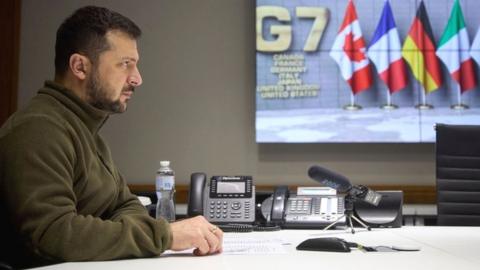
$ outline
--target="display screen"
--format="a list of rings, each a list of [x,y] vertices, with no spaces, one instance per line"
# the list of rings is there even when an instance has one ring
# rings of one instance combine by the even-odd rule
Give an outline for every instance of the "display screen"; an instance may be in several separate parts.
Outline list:
[[[261,143],[316,143],[371,142],[435,142],[435,123],[454,124],[480,124],[480,88],[478,84],[480,53],[480,36],[478,15],[476,11],[480,10],[480,0],[470,0],[421,1],[415,0],[395,1],[373,0],[363,1],[333,0],[256,0],[256,142]],[[423,45],[418,38],[432,38]],[[464,23],[457,23],[460,16]]]
[[[244,193],[246,192],[246,183],[244,182],[224,182],[221,181],[217,182],[217,193],[229,193],[233,194]]]

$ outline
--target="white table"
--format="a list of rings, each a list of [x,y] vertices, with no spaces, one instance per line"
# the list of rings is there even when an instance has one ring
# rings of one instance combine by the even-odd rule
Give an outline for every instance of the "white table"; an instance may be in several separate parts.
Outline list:
[[[274,232],[259,232],[236,234],[241,237],[270,238],[281,238],[287,253],[280,254],[229,255],[223,254],[201,257],[185,254],[177,254],[163,255],[157,258],[138,259],[101,262],[66,263],[40,268],[41,269],[113,269],[117,270],[126,269],[186,269],[203,269],[214,270],[218,269],[241,270],[266,269],[282,270],[311,269],[380,269],[385,270],[408,269],[433,269],[437,270],[450,269],[461,270],[480,269],[480,227],[461,227],[407,226],[402,228],[386,229],[374,229],[370,231],[358,228],[356,233],[352,235],[349,231],[337,230],[322,231],[318,230],[286,230]],[[319,237],[339,237],[351,242],[356,242],[365,246],[392,245],[421,247],[421,251],[405,252],[365,252],[355,249],[348,253],[321,252],[311,251],[298,251],[294,248],[305,239]]]

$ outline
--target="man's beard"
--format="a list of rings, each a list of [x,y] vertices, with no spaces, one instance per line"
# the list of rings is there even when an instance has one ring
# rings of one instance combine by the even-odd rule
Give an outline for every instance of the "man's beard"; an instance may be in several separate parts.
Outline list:
[[[102,85],[98,77],[98,73],[94,69],[87,83],[87,96],[89,104],[98,109],[112,113],[122,113],[126,111],[127,108],[126,101],[124,105],[121,103],[120,98],[114,100],[109,97],[109,93],[113,93],[114,91]],[[122,92],[130,91],[134,92],[134,87],[129,86],[122,88]]]

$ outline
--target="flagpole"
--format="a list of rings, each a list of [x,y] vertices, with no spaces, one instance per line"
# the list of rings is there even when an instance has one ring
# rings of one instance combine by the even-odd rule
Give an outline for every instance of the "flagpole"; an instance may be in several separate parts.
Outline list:
[[[461,85],[457,84],[457,95],[458,105],[461,105],[462,104],[461,97],[461,91],[460,86]]]
[[[420,86],[421,99],[421,103],[415,106],[417,109],[424,110],[432,109],[434,107],[431,105],[426,103],[426,96],[424,87],[419,82]]]
[[[426,99],[425,88],[423,87],[421,87],[421,96],[422,100],[421,104],[424,105],[426,105]]]
[[[391,98],[392,100],[390,91],[387,86],[387,102],[386,104],[381,106],[380,108],[385,109],[391,110],[392,109],[396,109],[399,107],[396,105],[392,104],[391,100]]]
[[[462,103],[462,99],[461,96],[462,96],[461,92],[461,88],[459,84],[457,84],[457,99],[458,103],[453,105],[451,105],[451,109],[458,110],[469,109],[469,106],[465,104]]]
[[[362,109],[363,108],[359,105],[355,104],[355,98],[352,90],[350,93],[350,104],[344,106],[343,108],[346,110],[354,111]]]

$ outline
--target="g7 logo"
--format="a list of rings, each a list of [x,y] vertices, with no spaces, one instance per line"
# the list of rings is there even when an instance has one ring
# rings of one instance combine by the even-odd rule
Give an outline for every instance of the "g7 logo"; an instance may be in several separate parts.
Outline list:
[[[262,31],[263,27],[263,22],[265,18],[272,17],[281,22],[291,22],[291,17],[287,8],[275,6],[259,6],[256,10],[256,37],[257,51],[266,52],[280,52],[288,50],[290,47],[292,39],[292,25],[272,25],[269,30],[269,34],[278,37],[274,40],[264,40]],[[312,27],[304,46],[303,50],[309,52],[316,51],[321,38],[328,21],[329,13],[327,8],[319,7],[295,7],[295,13],[296,17],[301,18],[314,19]]]

